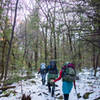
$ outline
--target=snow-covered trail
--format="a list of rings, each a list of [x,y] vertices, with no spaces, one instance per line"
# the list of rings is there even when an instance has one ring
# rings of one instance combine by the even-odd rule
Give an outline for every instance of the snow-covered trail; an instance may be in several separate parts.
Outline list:
[[[0,98],[0,100],[20,100],[22,95],[21,90],[21,85],[22,83],[22,89],[23,93],[27,94],[25,95],[30,95],[32,99],[33,100],[63,100],[58,98],[62,97],[60,98],[62,98],[63,95],[62,92],[61,88],[62,90],[62,84],[61,80],[57,82],[56,81],[56,85],[58,85],[55,90],[55,97],[51,97],[51,95],[48,91],[48,87],[46,85],[42,85],[41,81],[41,77],[40,76],[36,74],[36,78],[27,80],[28,81],[23,81],[21,82],[21,81],[17,83],[12,84],[13,86],[17,86],[16,87],[15,89],[11,89],[7,90],[8,92],[11,91],[15,91],[16,93],[14,96],[13,92],[9,95],[11,96],[5,97]],[[71,100],[76,100],[75,99],[75,98],[73,95],[74,99],[72,99],[72,97],[71,95]]]
[[[51,97],[51,95],[48,91],[48,87],[46,85],[42,85],[41,81],[41,77],[40,76],[36,74],[35,76],[37,76],[33,79],[30,79],[25,81],[21,81],[17,83],[13,83],[12,85],[17,87],[16,88],[7,90],[6,93],[9,92],[10,92],[10,95],[8,97],[4,97],[0,98],[0,100],[21,100],[22,93],[23,92],[24,93],[27,95],[30,95],[32,99],[33,100],[63,100],[62,97],[63,97],[62,88],[62,82],[61,80],[57,82],[56,81],[56,85],[58,85],[55,90],[55,98],[53,97]],[[100,99],[94,99],[100,97],[100,75],[99,74],[97,78],[99,78],[98,81],[96,78],[92,77],[90,77],[90,72],[88,72],[84,71],[84,72],[79,74],[80,80],[77,80],[76,83],[77,89],[77,93],[78,93],[80,98],[77,99],[77,97],[74,87],[72,90],[69,96],[69,100],[84,100],[86,99],[82,97],[84,96],[84,94],[88,92],[92,92],[91,93],[87,99],[86,100],[100,100]],[[21,83],[22,85],[22,92],[21,91]]]

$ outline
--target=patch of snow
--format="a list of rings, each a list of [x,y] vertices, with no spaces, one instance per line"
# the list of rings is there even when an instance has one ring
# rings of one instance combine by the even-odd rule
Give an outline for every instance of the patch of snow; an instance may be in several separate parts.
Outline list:
[[[17,87],[13,89],[9,89],[5,92],[11,91],[15,91],[16,92],[14,96],[14,93],[9,93],[11,94],[7,97],[1,97],[0,100],[20,100],[23,92],[24,93],[27,95],[30,95],[32,99],[33,100],[55,100],[55,99],[56,98],[56,99],[57,100],[61,100],[57,98],[58,97],[61,95],[63,96],[62,89],[62,80],[61,80],[57,82],[56,81],[56,85],[58,85],[58,87],[56,87],[55,91],[55,98],[54,97],[51,97],[51,95],[48,91],[48,87],[46,85],[42,85],[41,79],[40,75],[36,74],[34,75],[37,76],[33,79],[30,79],[26,81],[22,80],[24,81],[20,81],[16,83],[13,83],[12,86],[16,86]],[[81,73],[78,74],[79,78],[79,80],[76,80],[76,84],[77,92],[76,94],[74,87],[73,88],[69,96],[69,100],[77,100],[77,95],[78,94],[80,94],[80,98],[78,100],[84,100],[83,95],[87,92],[94,92],[90,94],[88,99],[85,100],[93,100],[98,97],[100,97],[100,79],[99,77],[95,77],[92,75],[91,74],[91,70],[84,69]],[[100,75],[100,72],[98,72],[98,75]],[[4,94],[0,94],[0,96],[2,95]],[[59,95],[59,96],[57,95],[58,93]],[[37,83],[34,83],[35,82]]]

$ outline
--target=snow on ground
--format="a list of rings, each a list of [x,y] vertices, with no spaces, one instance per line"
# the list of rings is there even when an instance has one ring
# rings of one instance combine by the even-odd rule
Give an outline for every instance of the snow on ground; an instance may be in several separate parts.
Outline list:
[[[21,100],[22,92],[26,94],[26,95],[30,95],[32,99],[33,100],[63,100],[58,98],[61,96],[63,96],[62,89],[62,82],[61,80],[55,83],[59,86],[57,87],[56,88],[55,93],[55,97],[51,97],[51,95],[48,91],[48,87],[45,85],[43,86],[41,82],[41,78],[39,74],[38,76],[36,73],[36,77],[34,79],[30,79],[26,81],[20,81],[17,83],[13,83],[12,86],[16,86],[17,87],[13,89],[9,89],[6,91],[14,91],[9,93],[11,94],[7,97],[1,97],[0,100]],[[76,94],[74,87],[72,90],[69,97],[69,100],[84,100],[86,99],[84,98],[83,98],[85,93],[89,92],[90,94],[88,99],[85,100],[99,100],[100,100],[100,99],[95,99],[99,97],[100,97],[100,72],[97,73],[97,77],[94,77],[92,74],[91,70],[87,71],[87,69],[85,69],[80,73],[78,74],[79,78],[80,79],[76,81],[77,92]],[[80,98],[77,99],[77,93],[80,97]],[[3,95],[2,93],[0,96]]]

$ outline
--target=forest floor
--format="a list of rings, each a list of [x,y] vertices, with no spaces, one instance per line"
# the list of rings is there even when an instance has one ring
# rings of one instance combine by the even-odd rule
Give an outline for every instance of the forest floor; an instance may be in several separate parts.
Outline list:
[[[57,82],[56,83],[55,96],[53,97],[51,97],[51,95],[48,91],[48,87],[46,85],[42,85],[41,80],[41,79],[40,75],[39,75],[35,73],[35,78],[26,80],[26,81],[23,80],[16,83],[14,83],[11,85],[9,86],[16,86],[16,88],[10,89],[8,89],[1,94],[0,95],[0,100],[21,100],[22,94],[23,93],[27,94],[25,95],[30,95],[32,99],[33,100],[63,100],[62,85],[62,84],[61,80]],[[79,80],[76,80],[77,95],[74,88],[72,90],[69,96],[69,100],[100,100],[100,69],[98,69],[97,76],[95,77],[93,76],[93,72],[90,68],[90,70],[86,69],[83,69],[81,73],[78,74],[79,78]],[[1,97],[6,94],[7,94],[8,94],[7,97]],[[77,97],[78,94],[78,99]]]

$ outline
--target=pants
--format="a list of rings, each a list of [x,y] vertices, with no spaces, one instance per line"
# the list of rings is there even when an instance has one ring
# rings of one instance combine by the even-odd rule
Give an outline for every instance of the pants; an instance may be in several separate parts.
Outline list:
[[[68,100],[69,96],[69,94],[64,94],[64,100]]]
[[[53,97],[54,96],[55,88],[55,83],[51,84],[48,82],[48,88],[50,93],[51,91],[51,96]]]
[[[42,80],[42,84],[44,85],[45,84],[46,74],[41,74]]]

